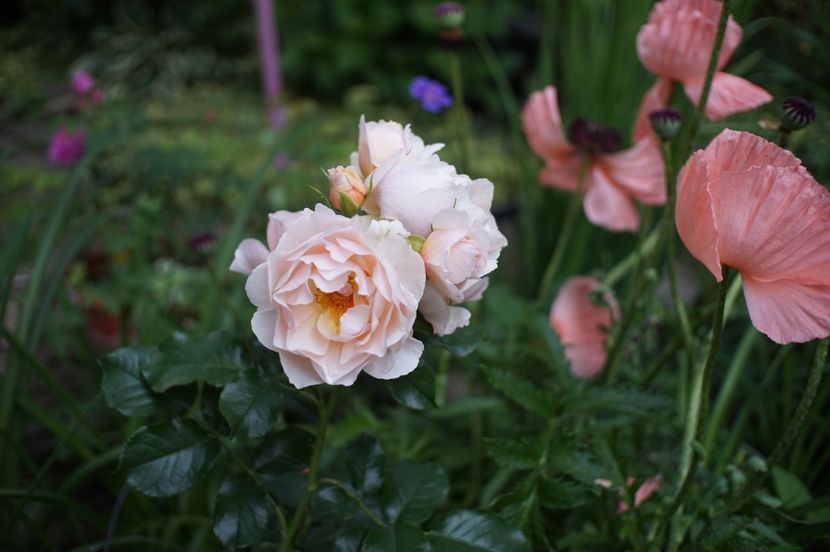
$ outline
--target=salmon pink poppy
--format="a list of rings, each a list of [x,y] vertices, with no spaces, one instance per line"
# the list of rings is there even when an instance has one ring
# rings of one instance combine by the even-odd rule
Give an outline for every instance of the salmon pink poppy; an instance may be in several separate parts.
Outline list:
[[[694,153],[679,173],[676,223],[679,235],[691,254],[704,264],[719,282],[723,279],[722,264],[740,271],[748,311],[754,326],[777,343],[803,342],[830,336],[830,193],[813,179],[793,154],[751,133],[724,130],[704,149]]]
[[[571,373],[577,378],[592,378],[601,372],[606,360],[605,341],[613,319],[619,318],[619,305],[611,293],[605,293],[601,296],[606,305],[594,303],[591,296],[601,285],[596,279],[585,276],[577,276],[567,280],[560,290],[552,306],[550,314],[550,323],[565,348],[565,354],[571,364]]]
[[[578,118],[569,128],[569,139],[565,133],[558,106],[556,87],[550,86],[531,94],[522,112],[522,122],[527,139],[534,152],[545,161],[545,165],[538,177],[542,184],[574,192],[583,173],[584,212],[592,223],[612,231],[636,231],[639,226],[639,216],[632,199],[648,205],[665,204],[666,194],[663,163],[657,140],[650,135],[644,137],[629,149],[620,151],[622,140],[617,132],[597,122]]]
[[[642,102],[635,127],[635,141],[651,133],[648,118],[650,112],[668,105],[673,82],[680,83],[689,99],[695,104],[699,102],[718,26],[722,5],[719,0],[663,0],[655,5],[651,11],[648,21],[640,30],[637,37],[637,49],[640,60],[649,71],[659,77],[646,94]],[[740,27],[730,15],[728,20],[723,41],[704,114],[709,120],[719,120],[733,113],[753,109],[772,100],[772,96],[768,92],[744,79],[721,71],[740,43],[742,32]]]

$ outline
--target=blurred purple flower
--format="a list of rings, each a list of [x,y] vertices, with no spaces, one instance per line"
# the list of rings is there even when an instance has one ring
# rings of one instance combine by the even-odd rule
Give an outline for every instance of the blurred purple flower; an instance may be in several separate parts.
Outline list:
[[[411,81],[409,88],[410,96],[414,99],[419,101],[423,110],[433,113],[437,113],[453,104],[453,100],[445,86],[439,82],[424,76],[418,76]]]
[[[52,136],[47,152],[47,158],[52,164],[63,167],[69,167],[76,163],[84,154],[86,139],[86,135],[84,129],[79,129],[73,134],[61,126]]]
[[[204,254],[210,253],[214,248],[217,242],[217,238],[212,232],[203,232],[193,235],[188,241],[188,246],[197,253]]]
[[[74,91],[79,94],[85,94],[90,92],[94,86],[94,79],[88,72],[81,70],[77,70],[73,72],[71,80],[71,85]]]
[[[291,157],[285,152],[279,152],[275,157],[273,163],[274,168],[280,171],[285,171],[289,169],[292,163]]]

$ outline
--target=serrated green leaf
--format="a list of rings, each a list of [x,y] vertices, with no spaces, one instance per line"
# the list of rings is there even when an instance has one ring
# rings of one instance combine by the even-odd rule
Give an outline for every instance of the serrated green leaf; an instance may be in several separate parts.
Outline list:
[[[587,389],[582,389],[568,397],[564,399],[564,409],[573,412],[614,412],[636,416],[652,415],[656,412],[664,412],[670,410],[671,402],[664,397],[633,389],[617,387],[594,387]]]
[[[541,506],[550,509],[570,509],[578,507],[589,501],[599,493],[595,492],[596,486],[581,485],[576,483],[560,479],[543,479],[538,483],[539,493],[539,502]]]
[[[521,379],[512,373],[493,367],[485,367],[485,373],[488,380],[493,387],[521,406],[545,418],[552,416],[555,412],[555,403],[551,395],[546,393],[537,386],[526,380]]]
[[[267,432],[279,416],[279,412],[284,398],[274,382],[255,371],[244,372],[239,380],[227,384],[222,391],[219,400],[219,409],[229,425],[233,435],[248,439],[259,438]]]
[[[416,526],[408,524],[401,524],[386,529],[374,528],[369,530],[364,540],[361,552],[429,552],[433,549],[423,532]]]
[[[259,543],[268,520],[268,501],[265,493],[247,477],[235,477],[221,483],[217,495],[213,529],[214,533],[226,548],[234,549]]]
[[[232,339],[222,334],[214,334],[198,337],[189,337],[178,334],[160,346],[160,356],[157,361],[143,366],[142,373],[154,391],[162,392],[172,387],[202,381],[212,385],[224,385],[237,378],[244,367],[241,347]]]
[[[584,484],[589,485],[593,485],[596,480],[608,477],[607,470],[600,464],[596,462],[594,457],[588,452],[579,450],[563,444],[552,448],[549,452],[548,457],[548,465],[552,473],[563,473]]]
[[[530,552],[531,548],[525,536],[518,530],[507,525],[500,519],[492,515],[464,510],[450,513],[433,531],[427,533],[436,552]]]
[[[435,407],[435,376],[433,370],[423,364],[423,358],[422,363],[412,372],[408,375],[385,382],[390,393],[397,402],[414,410],[423,410]]]
[[[420,522],[428,518],[446,499],[449,489],[448,481],[446,473],[442,467],[436,464],[418,464],[411,462],[401,462],[393,467],[386,481],[383,492],[384,511],[389,522]]]
[[[102,373],[101,389],[108,405],[126,416],[148,416],[154,413],[159,406],[157,398],[141,374],[141,366],[158,361],[160,354],[156,347],[139,346],[122,348],[108,354],[100,362]]]
[[[382,447],[378,441],[367,434],[363,434],[346,448],[344,456],[351,483],[355,489],[364,494],[369,494],[379,490],[383,482],[383,470],[385,458]]]
[[[494,459],[501,466],[519,469],[532,469],[536,467],[542,454],[542,446],[538,439],[526,439],[516,440],[488,438],[484,442],[488,455]]]
[[[127,480],[132,487],[146,495],[160,497],[176,494],[189,488],[205,475],[220,449],[218,443],[198,428],[194,422],[174,420],[161,426],[139,428],[128,440],[121,455],[119,469],[127,473]]]

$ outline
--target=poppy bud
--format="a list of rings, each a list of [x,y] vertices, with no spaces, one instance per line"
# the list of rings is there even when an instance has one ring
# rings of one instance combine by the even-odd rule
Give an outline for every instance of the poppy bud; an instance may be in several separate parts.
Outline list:
[[[650,122],[653,130],[663,141],[670,141],[675,138],[682,124],[682,116],[677,110],[670,108],[664,108],[651,112],[649,115]]]
[[[816,112],[811,103],[802,97],[795,96],[791,96],[784,99],[782,103],[782,114],[781,127],[784,132],[790,132],[802,129],[816,120]]]

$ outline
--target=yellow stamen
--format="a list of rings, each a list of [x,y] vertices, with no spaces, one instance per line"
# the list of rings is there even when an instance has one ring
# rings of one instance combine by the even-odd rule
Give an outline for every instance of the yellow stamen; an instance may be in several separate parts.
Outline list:
[[[316,303],[333,321],[337,335],[340,331],[340,319],[347,310],[354,306],[354,295],[357,290],[357,286],[353,272],[348,278],[348,285],[351,291],[346,295],[338,291],[334,292],[323,292],[318,289],[313,281],[309,280],[309,284]]]

